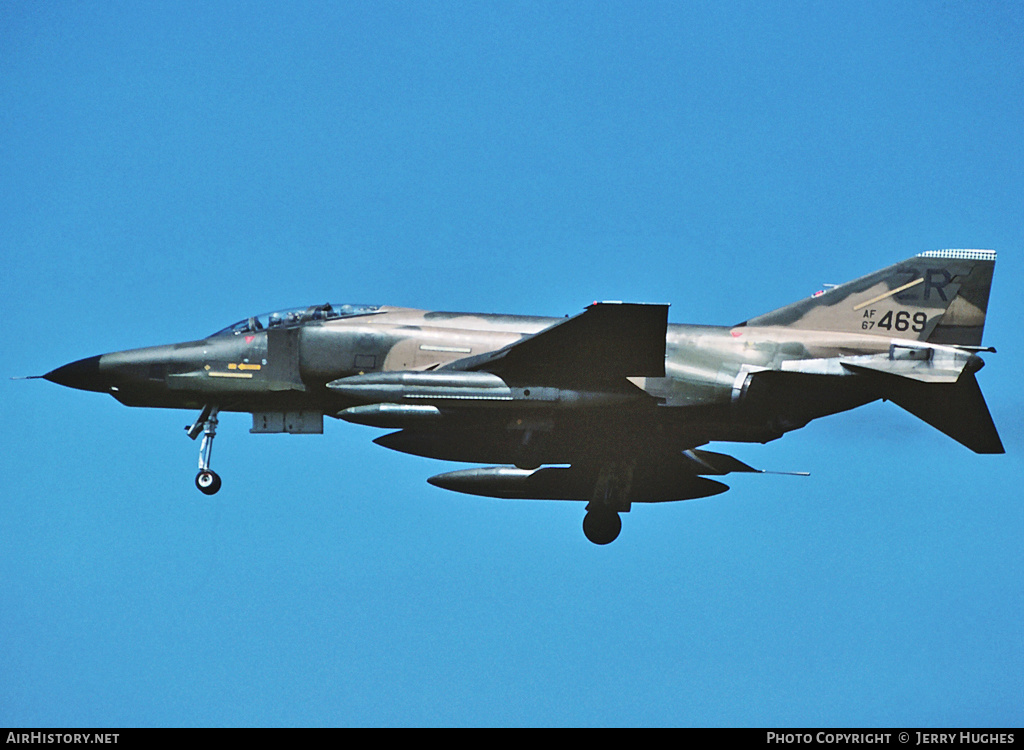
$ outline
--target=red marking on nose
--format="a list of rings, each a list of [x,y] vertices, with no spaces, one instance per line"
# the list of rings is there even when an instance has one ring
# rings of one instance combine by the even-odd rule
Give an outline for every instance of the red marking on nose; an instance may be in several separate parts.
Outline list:
[[[740,337],[742,334],[742,332],[737,330],[734,330],[730,332],[733,337]]]
[[[254,339],[256,337],[252,336],[245,336],[245,339],[246,343],[251,343]]]

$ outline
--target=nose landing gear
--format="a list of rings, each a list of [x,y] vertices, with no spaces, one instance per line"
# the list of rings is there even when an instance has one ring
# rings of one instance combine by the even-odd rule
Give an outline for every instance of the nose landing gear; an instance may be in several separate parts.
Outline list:
[[[222,481],[218,474],[210,468],[213,440],[216,434],[218,407],[207,405],[193,424],[186,427],[189,437],[195,441],[201,432],[203,436],[200,448],[199,469],[195,479],[196,487],[206,495],[213,495],[221,489]]]

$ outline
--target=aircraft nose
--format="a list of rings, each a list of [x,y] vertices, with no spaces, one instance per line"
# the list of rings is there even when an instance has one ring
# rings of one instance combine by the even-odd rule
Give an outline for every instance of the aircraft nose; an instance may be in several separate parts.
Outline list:
[[[109,378],[100,372],[100,362],[101,356],[92,356],[62,366],[44,375],[43,378],[51,382],[68,387],[83,390],[102,392],[107,392],[110,386]]]

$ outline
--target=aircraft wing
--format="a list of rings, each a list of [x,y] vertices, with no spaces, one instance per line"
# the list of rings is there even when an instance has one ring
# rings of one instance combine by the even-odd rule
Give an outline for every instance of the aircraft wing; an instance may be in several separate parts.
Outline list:
[[[453,362],[440,369],[491,372],[508,382],[541,383],[546,385],[567,384],[615,383],[629,377],[665,377],[664,363],[668,305],[600,302],[590,305],[583,312],[495,351]]]

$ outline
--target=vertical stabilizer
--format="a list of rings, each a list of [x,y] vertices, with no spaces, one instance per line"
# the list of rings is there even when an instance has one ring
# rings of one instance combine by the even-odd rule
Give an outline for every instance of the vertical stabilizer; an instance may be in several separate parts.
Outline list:
[[[780,326],[798,329],[858,333],[916,340],[930,343],[978,347],[981,343],[996,255],[993,250],[939,250],[925,252],[899,263],[747,321],[749,326]]]

